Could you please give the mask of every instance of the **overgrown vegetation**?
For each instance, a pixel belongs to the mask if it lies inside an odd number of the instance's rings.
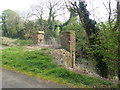
[[[97,73],[103,77],[107,78],[112,79],[116,77],[120,79],[120,68],[119,70],[120,62],[119,58],[120,46],[119,48],[120,40],[120,18],[119,20],[120,14],[120,3],[118,0],[116,3],[116,9],[112,11],[111,2],[112,4],[111,0],[109,0],[108,4],[108,8],[107,6],[105,7],[109,13],[108,17],[108,21],[98,23],[97,21],[91,19],[90,17],[90,13],[92,13],[87,10],[87,3],[82,0],[76,0],[70,1],[68,0],[69,5],[66,7],[70,13],[70,17],[65,23],[59,22],[61,21],[56,20],[57,14],[62,8],[62,6],[63,6],[61,2],[55,2],[49,1],[47,9],[48,9],[48,18],[43,18],[44,16],[44,12],[43,14],[44,9],[44,5],[40,4],[36,5],[32,10],[34,12],[29,12],[27,17],[26,18],[22,18],[15,12],[9,9],[3,11],[3,12],[0,16],[2,20],[0,26],[2,25],[0,33],[1,33],[6,37],[2,37],[2,42],[0,42],[2,45],[7,46],[21,46],[28,45],[32,44],[32,40],[33,34],[37,31],[45,31],[45,39],[48,44],[51,43],[56,40],[60,43],[60,32],[67,30],[74,30],[76,33],[76,63],[80,62],[81,65],[82,61],[84,63],[91,64],[93,65],[89,66],[95,68],[96,72]],[[21,55],[20,56],[16,54],[13,53],[14,56],[8,56],[13,59],[18,57],[24,60],[25,60],[25,56],[23,59],[22,54],[23,53],[17,53]],[[31,16],[35,16],[37,18],[34,20],[29,20],[30,15]],[[26,61],[26,63],[32,63],[30,62],[37,58],[28,59],[29,62]],[[34,69],[33,67],[33,71],[40,71],[37,69],[35,69],[39,67],[35,67]],[[6,65],[10,65],[7,62],[11,62],[6,60],[6,64]],[[55,74],[50,73],[49,69],[48,71],[53,77]],[[3,51],[7,54],[7,50]],[[16,48],[15,53],[17,52],[18,48],[17,50]],[[48,49],[44,49],[41,51],[43,51]],[[43,67],[49,67],[47,65]],[[28,54],[29,54],[33,52],[29,52]],[[8,50],[12,52],[11,50],[12,49]],[[52,68],[53,72],[55,71]],[[67,73],[67,71],[63,70],[64,71]],[[14,39],[16,38],[20,38],[18,39]],[[23,68],[26,70],[28,69]],[[86,68],[89,69],[89,67]],[[29,68],[28,71],[30,71]],[[25,50],[21,51],[22,52]],[[18,66],[13,66],[16,67]]]
[[[77,87],[108,87],[112,85],[112,82],[110,82],[98,79],[99,78],[85,76],[80,74],[75,73],[64,68],[60,68],[53,62],[51,57],[50,55],[43,52],[45,50],[47,50],[48,49],[38,50],[28,51],[24,49],[26,48],[20,47],[14,47],[12,48],[8,48],[3,50],[2,60],[3,66],[4,67],[14,68],[18,70],[16,71],[29,72],[27,73],[31,72],[34,75],[36,75],[45,79],[51,79],[49,80],[65,84],[70,85]]]
[[[118,33],[119,33],[118,26],[115,31],[114,28],[116,25],[115,26],[115,22],[118,23],[119,19],[115,21],[111,18],[110,17],[110,21],[109,21],[98,23],[94,20],[90,19],[90,14],[86,7],[87,5],[87,3],[83,1],[84,2],[78,1],[70,1],[71,7],[69,7],[71,17],[69,18],[69,22],[63,28],[63,30],[75,30],[76,32],[76,42],[77,40],[76,47],[77,45],[76,52],[76,56],[77,60],[81,61],[82,60],[78,58],[83,58],[88,59],[88,63],[91,60],[95,62],[96,64],[95,68],[97,73],[101,76],[107,78],[113,78],[114,76],[118,77],[119,76],[118,69],[118,63],[119,61],[118,56],[119,58],[118,49],[118,43],[119,45],[118,36],[119,36]],[[77,19],[77,14],[79,17],[79,19]],[[118,12],[120,11],[119,10],[117,7]],[[116,6],[119,7],[119,4]],[[119,13],[118,14],[117,12],[117,17],[118,15]],[[110,4],[110,1],[109,2]]]

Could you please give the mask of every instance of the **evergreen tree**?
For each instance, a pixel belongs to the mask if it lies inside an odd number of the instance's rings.
[[[98,50],[102,49],[100,50],[104,49],[104,47],[100,48],[98,48],[99,45],[99,47],[103,46],[101,44],[101,42],[98,37],[99,33],[99,29],[100,30],[96,25],[96,21],[93,20],[89,18],[89,13],[87,9],[86,8],[87,4],[84,2],[79,1],[79,3],[77,6],[76,2],[72,3],[71,1],[71,3],[73,7],[74,8],[72,8],[74,12],[75,12],[79,15],[80,21],[82,24],[84,28],[88,38],[90,47],[92,51],[93,51],[93,55],[95,59],[98,63],[96,66],[97,70],[98,73],[103,77],[107,78],[108,76],[108,67],[106,63],[106,62],[103,61],[104,55],[102,53],[98,52],[94,52],[94,51]]]

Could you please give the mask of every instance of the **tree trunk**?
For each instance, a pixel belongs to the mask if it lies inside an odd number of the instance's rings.
[[[120,52],[120,1],[118,2],[117,3],[117,18],[116,25],[118,28],[118,45],[119,43],[118,48],[118,75],[120,81],[120,67],[119,69],[120,65],[120,54],[119,56]]]

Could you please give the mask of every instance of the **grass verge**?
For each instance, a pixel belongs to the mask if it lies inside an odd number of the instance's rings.
[[[3,68],[4,68],[16,71],[22,73],[39,78],[62,84],[65,84],[71,87],[87,88],[94,87],[110,87],[112,84],[112,82],[104,81],[95,77],[89,77],[84,75],[78,74],[74,72],[67,70],[68,69],[58,67],[52,60],[51,56],[48,54],[44,53],[45,50],[38,50],[30,51],[26,51],[25,48],[21,47],[12,47],[14,48],[9,48],[2,50],[2,62]]]

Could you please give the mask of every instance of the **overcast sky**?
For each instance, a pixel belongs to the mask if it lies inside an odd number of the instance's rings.
[[[3,10],[7,9],[11,9],[11,10],[19,12],[28,11],[30,10],[30,6],[36,4],[40,2],[45,3],[46,3],[47,0],[1,0],[0,3],[0,12],[1,14]],[[103,19],[104,21],[107,15],[107,12],[104,5],[103,6],[103,1],[106,5],[107,7],[107,1],[110,1],[108,0],[86,0],[88,3],[88,7],[87,7],[89,10],[91,14],[91,18],[93,19],[97,19],[98,21],[98,19],[102,20]],[[62,17],[60,16],[56,18],[63,21],[65,20],[65,22],[68,18],[69,17],[63,16]],[[115,6],[115,2],[116,4],[115,0],[111,0],[112,2],[112,8],[115,9],[116,7]],[[67,16],[69,16],[68,14]]]
[[[0,3],[0,11],[3,11],[5,9],[9,9],[21,11],[29,8],[30,6],[31,5],[38,2],[39,1],[41,0],[1,0]]]

